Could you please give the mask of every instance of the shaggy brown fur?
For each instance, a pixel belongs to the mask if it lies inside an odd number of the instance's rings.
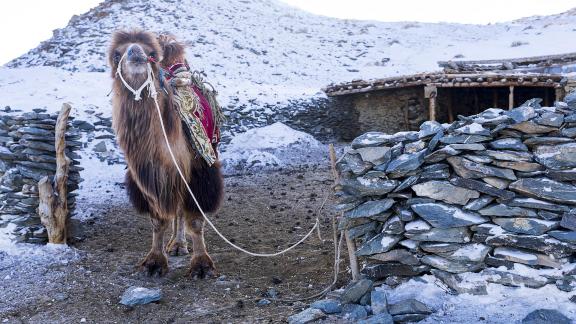
[[[114,34],[109,53],[109,62],[113,72],[113,124],[119,144],[124,152],[128,167],[126,178],[127,189],[130,200],[139,212],[150,214],[153,227],[153,241],[151,251],[141,264],[151,274],[157,272],[161,275],[167,271],[167,259],[164,253],[163,238],[164,232],[169,222],[173,222],[173,235],[167,249],[177,254],[188,253],[184,229],[186,223],[192,238],[193,250],[191,274],[201,276],[214,273],[214,268],[204,246],[203,233],[204,220],[186,189],[170,157],[161,129],[160,123],[153,99],[144,90],[141,101],[135,101],[134,96],[115,75],[121,56],[128,54],[122,62],[122,74],[130,86],[136,89],[146,80],[146,58],[151,57],[157,60],[163,60],[163,50],[154,34],[138,31],[131,32],[118,32]],[[207,213],[216,211],[221,202],[223,194],[223,183],[219,162],[210,168],[201,157],[197,155],[189,143],[181,121],[172,104],[171,89],[166,89],[168,94],[160,90],[159,81],[155,80],[158,91],[158,100],[169,140],[178,162],[202,208]],[[176,53],[163,41],[169,55],[169,59]],[[154,76],[158,76],[158,67],[153,63]]]

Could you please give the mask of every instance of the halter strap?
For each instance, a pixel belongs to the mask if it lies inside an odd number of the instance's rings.
[[[130,86],[124,78],[122,74],[122,62],[125,58],[127,54],[127,50],[121,58],[118,63],[116,74],[120,79],[125,87],[134,94],[135,98],[133,99],[138,102],[141,98],[141,93],[147,85],[149,89],[149,96],[155,98],[157,94],[156,89],[154,83],[154,77],[152,72],[152,68],[150,62],[146,62],[147,72],[147,78],[141,86],[136,90]]]

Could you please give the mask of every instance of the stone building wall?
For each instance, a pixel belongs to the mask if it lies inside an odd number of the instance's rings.
[[[39,203],[37,185],[39,180],[45,176],[53,177],[56,169],[55,146],[55,129],[57,114],[46,113],[44,109],[37,109],[33,112],[27,113],[20,113],[7,108],[0,112],[0,227],[8,228],[15,235],[17,242],[44,243],[47,239],[47,234],[37,213],[37,208]],[[67,150],[66,154],[71,160],[68,184],[68,202],[70,212],[74,211],[76,194],[74,193],[82,179],[80,178],[79,155],[75,152],[83,145],[80,141],[81,135],[78,130],[72,127],[72,117],[70,117],[66,137]]]
[[[337,194],[340,202],[335,208],[343,212],[339,227],[348,230],[358,247],[356,254],[365,262],[362,271],[367,277],[378,280],[391,276],[411,276],[431,272],[450,286],[459,280],[453,276],[459,273],[480,271],[495,282],[512,285],[542,286],[551,283],[563,286],[573,273],[564,278],[536,280],[508,273],[499,267],[513,268],[515,263],[534,268],[560,268],[574,261],[576,250],[576,116],[576,102],[557,102],[555,107],[541,107],[537,98],[514,110],[490,109],[474,116],[464,117],[449,125],[442,125],[436,122],[425,122],[419,130],[388,135],[381,133],[368,133],[356,138],[337,165],[341,178]]]

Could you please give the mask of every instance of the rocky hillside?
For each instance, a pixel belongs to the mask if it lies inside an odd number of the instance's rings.
[[[8,64],[9,67],[37,66],[44,65],[59,67],[73,71],[106,71],[105,54],[111,32],[123,28],[140,28],[153,31],[170,31],[185,41],[189,47],[189,59],[196,68],[202,70],[219,84],[222,93],[234,103],[238,100],[259,100],[270,102],[313,94],[327,83],[424,71],[436,69],[436,61],[457,58],[478,59],[551,54],[575,51],[576,45],[571,42],[558,42],[559,39],[568,38],[576,27],[576,18],[573,11],[550,17],[534,17],[508,23],[482,26],[478,25],[409,23],[391,23],[343,20],[313,15],[288,6],[275,0],[248,0],[236,1],[214,0],[107,0],[84,15],[72,17],[67,27],[54,31],[54,36],[26,54]]]

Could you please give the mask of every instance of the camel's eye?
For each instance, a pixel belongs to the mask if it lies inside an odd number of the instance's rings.
[[[118,64],[120,60],[121,56],[119,51],[114,51],[113,58],[115,64]]]
[[[154,51],[152,51],[149,55],[151,58],[156,59],[157,59],[157,53]]]

